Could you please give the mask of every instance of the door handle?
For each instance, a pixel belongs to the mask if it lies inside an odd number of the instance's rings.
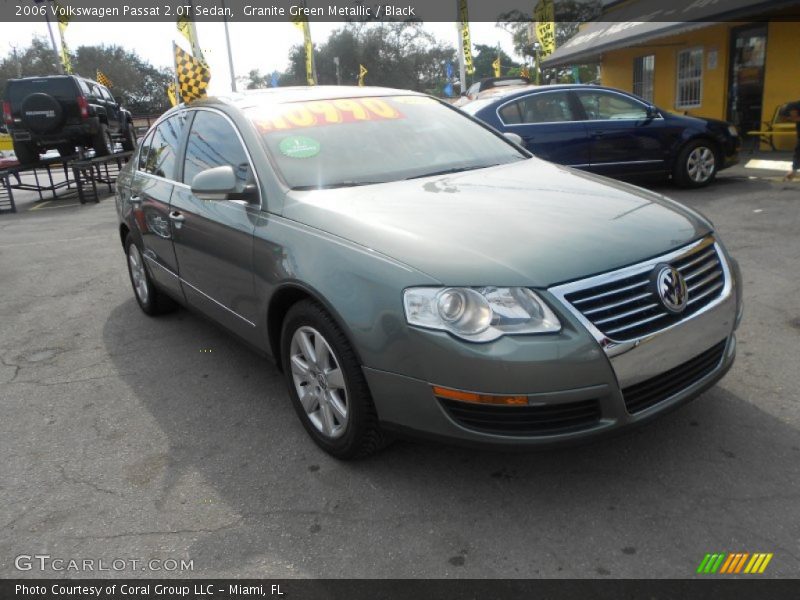
[[[592,133],[592,137],[600,138],[605,136],[609,133],[606,131],[601,131],[603,130],[599,131],[595,131]]]
[[[175,225],[175,229],[180,229],[182,225],[185,220],[185,218],[181,212],[177,211],[172,211],[168,214],[170,219]]]

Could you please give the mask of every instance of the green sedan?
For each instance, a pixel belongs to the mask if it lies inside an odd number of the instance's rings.
[[[116,198],[120,234],[136,299],[143,312],[153,316],[183,305],[206,315],[274,360],[285,376],[291,399],[307,432],[320,447],[336,457],[351,458],[371,454],[399,433],[467,443],[511,447],[538,447],[587,439],[647,421],[694,397],[719,380],[733,364],[742,308],[739,270],[706,217],[656,193],[537,159],[509,138],[440,101],[421,94],[384,88],[305,87],[264,90],[204,100],[170,110],[153,126],[118,179]]]

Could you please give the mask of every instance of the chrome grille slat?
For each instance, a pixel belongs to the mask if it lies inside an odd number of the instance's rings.
[[[720,290],[725,283],[721,281],[716,284],[707,290],[703,292],[699,295],[694,297],[690,297],[688,304],[690,306],[699,301],[706,298],[714,292]]]
[[[680,271],[682,272],[690,267],[711,257],[716,257],[716,253],[713,247],[704,252],[700,251],[700,256],[695,257],[689,262],[676,267]]]
[[[688,289],[690,292],[697,289],[702,287],[718,278],[722,275],[721,271],[715,271],[703,279],[688,286]],[[691,298],[691,294],[689,297]]]
[[[718,263],[714,261],[709,261],[699,268],[695,270],[688,274],[682,272],[682,273],[687,284],[691,281],[697,277],[710,270],[718,267]]]
[[[561,298],[571,305],[603,335],[614,341],[624,341],[644,337],[687,318],[717,298],[725,288],[726,276],[719,251],[711,236],[682,250],[670,252],[660,262],[657,257],[642,264],[620,269],[605,276],[596,276],[588,279],[585,288],[578,282],[569,285]],[[651,275],[655,266],[662,262],[670,265],[679,271],[686,282],[688,293],[688,302],[682,314],[673,314],[662,304],[655,289],[651,288]]]
[[[641,307],[605,318],[603,319],[599,319],[594,321],[596,325],[599,325],[614,321],[621,320],[657,307],[660,305],[656,303],[652,303]]]
[[[609,291],[585,298],[575,300],[575,301],[572,303],[576,305],[581,304],[612,295],[640,287],[647,284],[647,280],[645,280],[640,282],[617,289]]]
[[[652,292],[647,292],[636,296],[634,296],[621,301],[591,309],[583,311],[584,315],[589,315],[598,313],[631,303],[645,298],[652,297]]]

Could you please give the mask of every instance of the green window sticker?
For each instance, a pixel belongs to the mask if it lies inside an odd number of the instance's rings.
[[[289,136],[280,141],[279,148],[282,154],[288,157],[295,158],[309,158],[318,155],[320,151],[320,143],[315,139],[303,136]]]

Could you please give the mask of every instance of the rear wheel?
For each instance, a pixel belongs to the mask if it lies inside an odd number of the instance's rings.
[[[38,149],[35,145],[15,141],[13,144],[14,151],[18,161],[22,165],[34,163],[38,161],[40,156]]]
[[[712,182],[716,176],[717,168],[717,152],[712,143],[705,140],[695,140],[684,147],[679,154],[673,175],[676,183],[683,187],[702,187]]]
[[[162,292],[153,284],[146,267],[141,250],[130,234],[128,234],[125,241],[125,248],[129,273],[135,296],[140,308],[148,315],[153,316],[171,311],[178,307],[176,303]]]
[[[366,456],[385,446],[386,439],[380,428],[367,383],[357,358],[346,337],[328,313],[316,303],[306,300],[295,304],[288,312],[283,324],[281,342],[281,357],[286,379],[294,406],[306,430],[318,446],[337,458],[348,459]]]
[[[107,156],[111,154],[113,150],[113,143],[107,125],[101,123],[98,133],[93,137],[92,144],[96,156]]]
[[[122,147],[124,151],[131,151],[135,149],[137,145],[137,141],[135,129],[132,123],[129,122],[123,134]]]

